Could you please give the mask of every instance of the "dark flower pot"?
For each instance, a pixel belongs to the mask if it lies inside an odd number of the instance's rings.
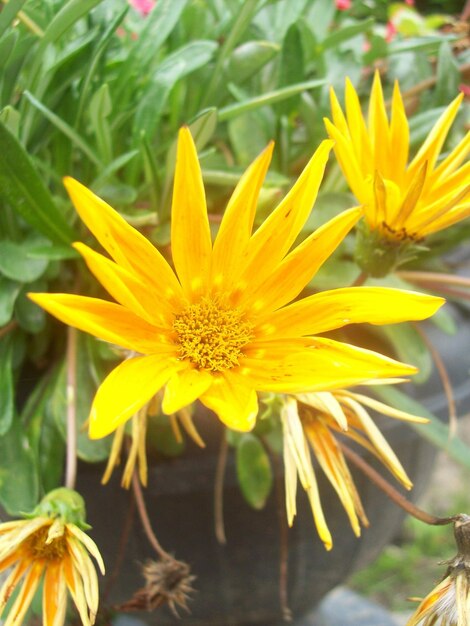
[[[162,545],[179,559],[186,561],[197,578],[194,585],[197,591],[190,603],[191,614],[181,613],[180,621],[165,607],[153,613],[139,613],[137,617],[150,624],[187,624],[193,626],[259,624],[272,625],[282,622],[279,598],[280,526],[276,494],[272,493],[263,511],[251,510],[242,497],[237,484],[233,459],[229,459],[225,480],[224,513],[227,545],[219,545],[214,534],[214,482],[216,459],[215,449],[203,454],[185,457],[155,466],[149,476],[149,486],[145,491],[146,502],[155,531]],[[391,503],[368,479],[352,470],[370,523],[360,539],[356,539],[338,499],[319,471],[318,475],[325,512],[334,540],[333,550],[327,553],[317,536],[307,498],[300,488],[298,496],[298,516],[288,534],[289,561],[288,566],[288,601],[295,618],[299,618],[314,607],[326,593],[352,573],[372,561],[399,529],[405,513]],[[101,488],[96,470],[84,468],[77,488],[86,498],[91,533],[103,554],[110,576],[119,551],[119,536],[129,509],[129,493],[119,487],[119,471],[110,485]],[[406,426],[390,420],[385,434],[415,484],[411,497],[418,498],[433,465],[434,449]],[[119,604],[130,598],[143,584],[138,565],[154,555],[135,516],[119,577],[113,586],[110,602]]]

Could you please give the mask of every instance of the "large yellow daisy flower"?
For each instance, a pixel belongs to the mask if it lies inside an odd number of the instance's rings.
[[[119,304],[83,296],[63,294],[29,294],[33,300],[64,322],[131,351],[130,356],[110,373],[98,389],[90,413],[90,437],[97,438],[107,435],[132,416],[164,386],[162,409],[170,415],[198,399],[232,429],[247,430],[253,428],[258,410],[257,391],[290,392],[334,389],[372,379],[407,376],[416,369],[375,353],[314,335],[357,322],[382,324],[427,318],[444,302],[441,298],[386,288],[345,288],[311,295],[290,305],[360,217],[360,209],[347,210],[317,230],[291,251],[293,245],[312,208],[333,142],[322,143],[287,196],[253,235],[252,230],[258,195],[271,157],[272,146],[268,146],[243,175],[228,204],[216,238],[212,246],[202,176],[190,130],[183,128],[179,135],[173,197],[171,237],[174,271],[154,246],[119,216],[111,207],[70,177],[64,181],[79,215],[114,260],[105,257],[81,243],[74,244],[94,274]]]
[[[398,83],[394,86],[390,122],[387,113],[379,73],[374,78],[369,105],[367,123],[362,113],[358,96],[350,81],[346,79],[345,102],[345,115],[332,88],[331,95],[332,122],[326,118],[325,123],[329,135],[335,142],[335,154],[351,189],[365,209],[365,218],[371,230],[377,230],[386,239],[399,242],[404,240],[416,241],[470,216],[470,187],[469,183],[470,163],[463,164],[470,150],[470,133],[438,164],[438,158],[450,128],[457,114],[463,95],[457,96],[442,114],[414,158],[409,163],[409,127]]]

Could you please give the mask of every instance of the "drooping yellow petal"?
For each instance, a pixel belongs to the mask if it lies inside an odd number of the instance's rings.
[[[249,167],[243,175],[236,187],[230,199],[224,214],[214,243],[212,269],[212,282],[216,287],[221,284],[230,284],[234,271],[239,269],[237,265],[238,258],[242,256],[251,236],[254,218],[259,194],[271,160],[274,145],[272,141],[267,147]]]
[[[211,385],[213,381],[213,376],[208,371],[191,368],[187,368],[179,372],[174,373],[169,380],[166,385],[162,403],[162,411],[167,414],[172,414],[189,405],[201,396]]]
[[[182,302],[182,295],[181,288],[172,269],[158,250],[138,231],[131,226],[113,209],[105,202],[76,180],[66,176],[64,184],[77,211],[83,221],[105,249],[118,264],[136,273],[155,289],[168,301],[178,303]]]
[[[259,331],[267,338],[293,337],[321,333],[354,323],[388,324],[402,321],[426,319],[436,312],[444,303],[444,299],[415,292],[381,287],[351,287],[321,292],[308,297],[273,313],[265,320],[259,320]]]
[[[184,291],[188,298],[200,292],[210,276],[210,269],[212,249],[211,238],[202,176],[195,145],[188,127],[184,127],[179,131],[173,192],[171,229],[172,255],[175,268]]]
[[[103,437],[109,434],[128,419],[150,400],[153,395],[168,381],[171,376],[182,365],[174,358],[165,358],[160,355],[153,355],[128,359],[115,368],[105,379],[100,386],[94,398],[90,414],[89,433],[90,438],[95,439]]]
[[[112,297],[121,304],[150,323],[159,325],[172,319],[172,306],[165,301],[164,297],[139,279],[138,275],[127,270],[81,243],[76,243],[72,246],[81,254],[90,270]]]
[[[47,311],[65,323],[91,334],[98,338],[131,350],[145,354],[150,353],[167,353],[174,352],[164,331],[150,324],[127,309],[117,304],[90,297],[65,294],[29,293],[28,297]]]
[[[55,563],[50,563],[46,569],[44,578],[43,589],[43,626],[63,626],[65,615],[67,605],[65,577],[61,571],[63,565]]]
[[[332,141],[323,141],[290,191],[281,203],[256,231],[250,240],[246,253],[246,257],[240,260],[243,267],[240,290],[244,291],[247,284],[252,289],[263,283],[273,270],[280,262],[293,244],[313,207],[332,145]]]
[[[71,562],[74,557],[73,552],[76,552],[76,546],[70,546],[69,550],[72,556],[67,559],[64,563],[64,571],[68,588],[81,619],[83,626],[92,626],[90,622],[87,603],[84,588],[84,581],[80,575],[80,571],[75,563]]]
[[[3,623],[3,626],[16,626],[22,623],[31,603],[39,584],[44,565],[40,560],[31,564],[31,568],[26,574],[20,591],[16,598],[14,603],[9,612],[7,617]]]
[[[73,524],[68,524],[67,527],[68,532],[79,540],[85,547],[88,551],[95,559],[102,575],[105,575],[105,565],[102,557],[96,544],[90,536],[75,525]]]
[[[389,358],[374,352],[325,338],[316,338],[312,343],[312,347],[293,353],[289,351],[287,342],[285,358],[277,354],[273,359],[269,341],[256,343],[255,347],[262,354],[264,344],[264,356],[243,358],[243,367],[250,380],[258,390],[285,393],[304,393],[312,391],[327,391],[361,384],[375,379],[408,376],[416,373],[416,368]]]
[[[214,377],[213,383],[209,389],[200,397],[200,401],[208,408],[214,411],[225,425],[234,430],[243,431],[250,431],[254,426],[258,410],[258,404],[257,395],[250,383],[241,376],[228,369],[223,375]]]
[[[240,306],[257,313],[277,309],[294,299],[302,290],[343,240],[346,235],[357,222],[362,214],[362,209],[354,208],[343,212],[316,230],[291,252],[284,259],[265,281],[256,289],[251,288],[245,292],[239,301]]]

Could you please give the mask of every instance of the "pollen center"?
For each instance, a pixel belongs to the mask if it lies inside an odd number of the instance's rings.
[[[42,527],[30,536],[27,541],[27,548],[33,560],[40,559],[45,559],[50,561],[61,560],[67,551],[67,544],[64,536],[57,537],[48,543],[47,542],[49,527]]]
[[[252,327],[246,320],[244,314],[238,309],[225,306],[219,299],[201,298],[200,302],[190,305],[181,313],[175,317],[173,327],[176,332],[176,342],[179,347],[179,357],[190,361],[199,369],[214,371],[223,371],[239,365],[239,359],[243,354],[243,348],[253,339]]]

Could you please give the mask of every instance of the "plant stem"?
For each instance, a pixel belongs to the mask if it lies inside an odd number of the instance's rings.
[[[16,320],[12,320],[11,322],[0,328],[0,338],[1,338],[16,328],[18,324],[17,324]]]
[[[364,270],[363,269],[354,281],[351,286],[354,287],[362,286],[365,283],[369,276],[368,272]]]
[[[344,443],[338,442],[345,456],[382,490],[390,499],[408,513],[417,519],[429,525],[446,525],[454,522],[455,517],[441,518],[434,516],[419,508],[408,500],[361,457]]]
[[[143,529],[148,540],[159,556],[161,558],[165,560],[173,560],[173,557],[167,552],[163,548],[159,542],[152,528],[145,503],[142,490],[136,470],[134,470],[132,478],[132,486],[139,515]]]
[[[216,473],[214,487],[214,518],[215,534],[218,542],[224,546],[226,543],[226,539],[224,523],[223,508],[223,493],[224,479],[227,460],[228,444],[225,434],[225,430],[223,430],[220,445],[216,469]]]
[[[77,441],[76,418],[76,372],[77,350],[77,330],[73,327],[69,326],[67,332],[67,339],[66,362],[67,366],[66,395],[66,419],[67,429],[66,452],[65,486],[71,489],[75,487],[77,467]]]

